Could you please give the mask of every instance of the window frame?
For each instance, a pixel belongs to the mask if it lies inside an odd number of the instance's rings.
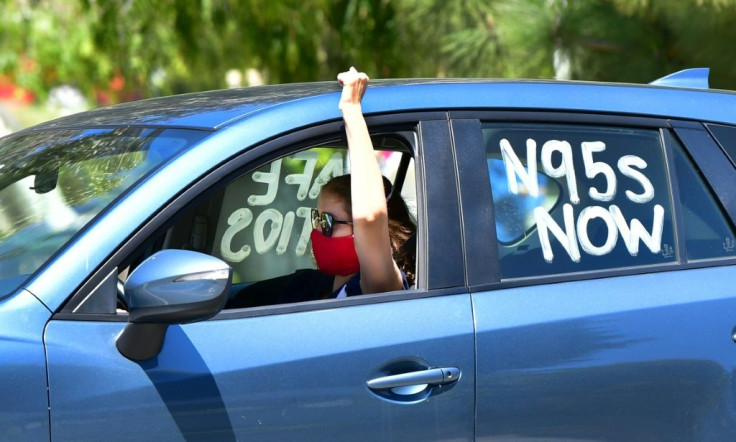
[[[457,111],[450,114],[452,124],[463,121],[454,132],[454,142],[458,147],[458,158],[468,157],[464,167],[458,170],[460,183],[470,182],[479,185],[481,177],[485,180],[483,194],[488,190],[487,199],[466,199],[463,190],[463,231],[469,274],[468,283],[471,293],[505,288],[629,275],[736,264],[736,257],[711,258],[688,261],[686,254],[679,191],[680,186],[674,168],[674,161],[670,136],[677,136],[686,151],[694,160],[693,166],[702,169],[705,180],[716,199],[721,203],[723,216],[733,225],[736,218],[736,194],[724,196],[728,182],[736,180],[736,171],[701,123],[687,122],[647,117],[561,112],[523,111]],[[490,194],[491,188],[489,175],[485,163],[485,149],[481,130],[482,122],[536,123],[618,126],[658,130],[662,139],[666,178],[670,185],[670,198],[673,202],[674,241],[679,260],[668,263],[594,270],[550,275],[539,275],[510,279],[501,279],[497,252],[493,263],[489,263],[498,247],[496,236],[494,210]],[[486,213],[484,220],[481,224],[473,218],[476,213]],[[683,128],[690,132],[684,140],[681,134]],[[479,250],[490,246],[491,250]],[[698,155],[692,153],[700,149]]]
[[[418,112],[390,115],[366,116],[370,134],[413,133],[412,147],[416,171],[417,221],[417,288],[409,292],[403,291],[384,294],[364,295],[359,297],[239,309],[224,310],[209,320],[214,320],[278,314],[351,305],[430,297],[463,292],[463,282],[456,277],[462,274],[461,246],[458,242],[455,251],[442,250],[432,253],[434,241],[429,240],[430,235],[436,237],[443,231],[460,231],[458,210],[451,216],[430,217],[428,213],[436,213],[438,205],[457,202],[457,190],[455,186],[448,188],[431,184],[437,180],[425,180],[425,176],[434,176],[439,168],[436,161],[425,161],[425,151],[436,152],[448,151],[449,131],[446,112]],[[101,296],[96,294],[100,290],[107,292],[117,285],[118,267],[172,224],[178,214],[199,204],[237,178],[274,160],[306,148],[343,138],[344,128],[341,121],[333,121],[278,136],[260,145],[243,147],[241,153],[224,161],[219,167],[200,179],[193,185],[183,190],[155,215],[112,254],[59,309],[53,319],[123,322],[127,320],[127,314],[100,313],[94,310],[102,306],[109,306],[109,301],[94,301]],[[437,137],[437,121],[441,132],[444,123],[446,135]],[[427,275],[433,271],[438,273],[434,278]],[[451,179],[456,182],[453,173]]]

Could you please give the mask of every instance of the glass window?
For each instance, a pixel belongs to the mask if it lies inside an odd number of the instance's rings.
[[[303,151],[284,157],[251,172],[229,184],[225,190],[217,218],[212,255],[220,257],[234,268],[234,283],[251,282],[286,274],[302,268],[316,268],[311,252],[310,235],[312,230],[310,214],[316,203],[321,187],[332,177],[350,173],[346,149],[339,147],[324,146]],[[383,174],[393,182],[402,153],[382,150],[378,155]],[[414,186],[405,185],[401,193],[415,210]]]
[[[93,218],[116,198],[148,173],[179,152],[201,140],[208,133],[199,131],[169,129],[120,128],[112,129],[67,130],[13,135],[0,140],[0,297],[16,289]]]
[[[716,139],[719,144],[730,160],[732,164],[736,166],[736,127],[712,124],[707,124],[706,126],[711,133]]]
[[[672,136],[675,168],[678,182],[687,253],[687,259],[692,260],[732,256],[736,255],[736,240],[731,226],[701,175],[687,155],[679,142]]]
[[[666,263],[677,260],[674,243],[670,192],[660,133],[654,130],[573,125],[506,123],[485,123],[483,132],[491,182],[502,278],[513,278]]]

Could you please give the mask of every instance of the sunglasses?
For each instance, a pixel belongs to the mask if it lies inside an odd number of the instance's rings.
[[[354,223],[350,221],[336,220],[332,214],[325,212],[320,213],[317,209],[311,209],[311,220],[313,229],[321,229],[322,234],[328,237],[332,236],[334,224],[342,224],[351,225]]]

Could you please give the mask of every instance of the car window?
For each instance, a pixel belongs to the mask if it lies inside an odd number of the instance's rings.
[[[733,165],[736,166],[736,127],[712,124],[707,124],[706,126],[728,157]]]
[[[0,267],[0,297],[18,287],[100,212],[141,178],[173,156],[202,139],[208,133],[200,131],[169,129],[119,128],[107,129],[66,130],[21,134],[7,137],[0,141]]]
[[[311,209],[315,208],[321,187],[333,177],[351,172],[346,146],[340,142],[333,142],[297,151],[261,165],[232,180],[196,207],[174,220],[158,248],[171,248],[195,250],[220,258],[233,268],[233,287],[231,298],[238,297],[241,290],[250,287],[249,299],[229,304],[236,307],[267,305],[280,302],[274,297],[294,272],[317,268],[311,249]],[[386,136],[373,139],[382,173],[395,185],[400,187],[400,194],[406,203],[412,216],[416,221],[416,188],[414,179],[414,163],[408,144],[397,137]],[[408,244],[411,253],[415,255],[415,246]]]
[[[736,241],[731,224],[725,216],[720,206],[714,197],[702,176],[688,156],[679,142],[672,136],[674,161],[678,184],[687,254],[688,260],[694,260],[732,256],[736,255]]]
[[[488,123],[482,126],[490,175],[502,279],[667,263],[677,261],[673,229],[671,196],[661,136],[658,130],[576,125],[548,124]]]

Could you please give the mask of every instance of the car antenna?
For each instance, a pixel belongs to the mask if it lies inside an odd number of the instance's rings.
[[[690,68],[673,73],[648,83],[651,85],[686,88],[705,89],[709,89],[709,83],[708,79],[709,75],[709,68]]]

